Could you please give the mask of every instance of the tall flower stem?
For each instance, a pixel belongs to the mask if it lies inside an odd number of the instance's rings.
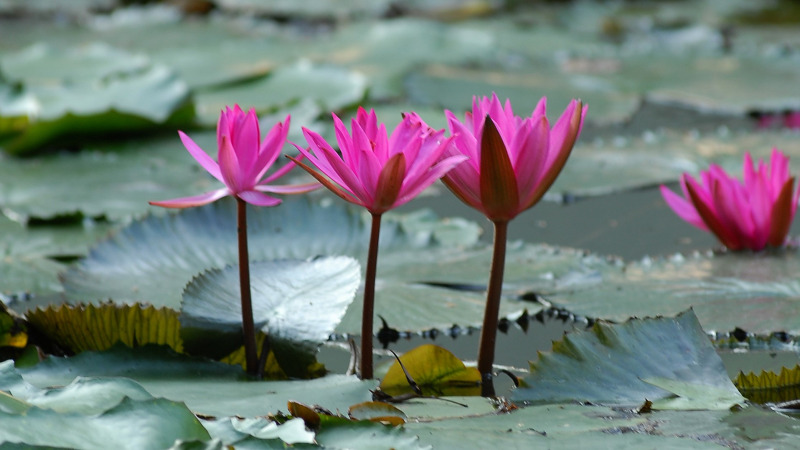
[[[368,252],[364,291],[362,321],[361,342],[361,350],[360,375],[362,379],[369,379],[373,378],[373,326],[374,306],[376,273],[380,228],[382,214],[372,214],[371,231]]]
[[[256,375],[258,372],[258,363],[251,296],[249,262],[247,231],[247,227],[246,202],[238,197],[236,197],[237,205],[237,230],[239,257],[239,269],[243,335],[244,339],[246,370],[249,375]]]
[[[495,395],[492,377],[492,371],[494,359],[500,302],[503,282],[506,249],[508,221],[494,221],[494,233],[493,252],[484,317],[479,344],[478,367],[482,380],[482,396],[487,397]]]

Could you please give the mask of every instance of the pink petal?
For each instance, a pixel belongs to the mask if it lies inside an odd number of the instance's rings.
[[[187,135],[181,131],[179,131],[179,136],[183,144],[192,157],[208,172],[215,178],[221,182],[224,182],[218,163],[214,160],[203,150]]]
[[[295,194],[306,193],[320,188],[322,186],[319,182],[310,183],[291,185],[257,185],[254,189],[260,192],[267,192],[279,194]]]
[[[664,185],[660,185],[660,189],[663,198],[669,207],[680,217],[685,221],[698,228],[709,232],[709,229],[700,216],[690,201],[677,195]]]
[[[152,201],[148,203],[152,205],[169,208],[184,208],[200,206],[211,203],[221,198],[232,194],[227,188],[223,188],[196,196],[185,197],[162,201]]]
[[[525,125],[518,130],[517,138],[514,143],[516,156],[514,167],[517,179],[520,199],[520,205],[523,210],[533,206],[533,197],[541,180],[547,158],[549,146],[549,128],[546,117],[542,116],[537,120],[527,119]]]
[[[286,142],[290,126],[291,117],[287,115],[284,122],[279,122],[274,126],[270,130],[260,145],[259,156],[254,166],[259,171],[251,178],[257,182],[262,179],[271,166],[273,165],[281,153],[283,147]]]
[[[222,146],[219,151],[219,158],[220,170],[226,186],[235,194],[240,192],[246,188],[243,175],[235,152],[229,140],[223,136],[222,142]]]
[[[414,198],[440,178],[467,159],[467,157],[460,155],[456,155],[444,159],[432,167],[422,176],[418,177],[410,183],[404,186],[393,207],[397,207],[406,203]]]
[[[237,159],[240,166],[247,175],[243,174],[243,178],[248,178],[259,171],[253,169],[258,157],[260,146],[260,131],[257,117],[254,109],[250,109],[246,114],[237,115],[234,119],[232,132],[230,136],[231,145],[234,149],[237,155]]]
[[[264,207],[276,206],[280,204],[281,200],[267,195],[261,192],[253,190],[248,190],[240,192],[235,195],[240,198],[246,202],[258,206],[266,206]]]

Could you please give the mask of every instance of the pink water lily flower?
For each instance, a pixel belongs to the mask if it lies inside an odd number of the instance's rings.
[[[456,167],[443,178],[443,182],[466,204],[480,211],[492,221],[512,219],[538,202],[553,183],[563,167],[580,133],[588,107],[573,99],[551,129],[546,114],[546,98],[541,99],[530,117],[522,118],[514,115],[510,101],[502,103],[494,93],[491,98],[474,98],[472,111],[467,112],[462,123],[451,111],[446,111],[449,126],[455,137],[453,149],[447,154],[462,154],[470,157],[467,162]]]
[[[381,218],[384,212],[408,202],[447,172],[467,158],[462,155],[442,156],[450,145],[452,138],[444,138],[444,130],[435,131],[426,125],[416,113],[407,113],[388,138],[385,126],[377,120],[374,110],[367,112],[359,106],[356,116],[351,122],[350,132],[336,115],[332,114],[340,155],[318,134],[306,129],[302,130],[310,148],[296,147],[315,166],[317,170],[298,160],[292,159],[334,193],[346,201],[363,206],[371,213],[372,218],[364,287],[359,374],[365,380],[373,377],[373,320],[376,272]]]
[[[278,186],[268,184],[285,174],[294,167],[294,163],[289,163],[265,178],[266,173],[278,157],[286,141],[289,128],[290,117],[274,126],[262,141],[257,117],[254,109],[245,112],[236,104],[232,110],[229,106],[221,112],[217,127],[218,158],[214,160],[187,135],[179,130],[179,135],[185,147],[194,159],[215,178],[223,183],[225,187],[199,195],[163,201],[150,201],[152,205],[170,208],[185,208],[208,204],[228,195],[235,196],[237,207],[237,234],[243,340],[245,351],[245,368],[250,375],[262,374],[258,362],[250,285],[246,207],[248,203],[260,206],[276,206],[282,201],[265,193],[292,194],[306,192],[318,188],[318,183]]]
[[[355,117],[352,121],[350,133],[337,115],[332,114],[340,155],[319,134],[304,128],[303,132],[310,148],[296,147],[319,171],[314,170],[303,162],[295,161],[338,196],[349,202],[363,206],[373,214],[379,214],[408,202],[467,157],[459,155],[442,158],[443,153],[449,146],[452,138],[444,138],[444,130],[436,131],[427,126],[415,112],[405,113],[402,120],[388,138],[384,124],[378,122],[374,110],[367,112],[360,106]]]
[[[719,166],[711,165],[709,170],[701,172],[699,182],[685,172],[681,178],[682,198],[662,184],[661,192],[664,199],[677,215],[694,226],[713,233],[729,250],[749,249],[757,251],[769,246],[780,246],[784,243],[797,208],[800,191],[794,189],[794,180],[789,171],[789,158],[777,149],[772,149],[769,166],[761,159],[755,169],[750,153],[745,153],[743,165],[744,178],[743,182],[731,177]]]
[[[280,155],[289,130],[290,119],[287,115],[285,122],[279,122],[271,129],[262,141],[257,117],[254,109],[245,112],[236,104],[232,110],[229,106],[221,112],[217,128],[218,157],[215,161],[187,135],[179,130],[180,138],[186,149],[199,164],[215,178],[224,184],[222,188],[199,195],[162,201],[153,201],[149,204],[170,208],[186,208],[207,204],[229,195],[235,196],[251,204],[261,206],[276,206],[282,201],[265,193],[292,194],[307,192],[320,186],[316,183],[280,186],[268,184],[284,175],[295,166],[294,162],[287,164],[265,178],[266,173]]]

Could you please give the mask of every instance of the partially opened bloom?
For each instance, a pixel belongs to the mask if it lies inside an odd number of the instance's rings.
[[[275,206],[282,202],[265,192],[289,194],[306,192],[319,187],[318,183],[287,186],[275,186],[267,184],[287,173],[295,165],[291,162],[265,178],[266,173],[278,157],[286,140],[289,128],[290,117],[274,126],[262,141],[257,117],[254,108],[245,113],[238,105],[221,112],[217,128],[218,157],[214,160],[188,136],[179,130],[179,135],[185,147],[194,159],[215,178],[224,184],[222,188],[199,195],[163,201],[151,201],[150,204],[170,208],[185,208],[208,204],[228,195],[234,196],[237,201],[237,228],[242,321],[247,372],[254,375],[259,374],[254,325],[251,300],[247,235],[246,203],[262,206]]]
[[[365,207],[372,215],[371,230],[366,269],[362,318],[360,374],[362,378],[373,378],[372,359],[373,316],[376,270],[381,216],[386,211],[409,201],[438,179],[449,170],[466,159],[463,155],[443,156],[453,138],[443,138],[444,131],[434,131],[423,122],[416,113],[407,113],[389,137],[384,125],[378,122],[374,111],[367,112],[360,107],[351,123],[350,133],[336,114],[332,115],[341,156],[319,135],[307,129],[303,130],[310,148],[296,147],[318,170],[298,160],[294,160],[334,193],[345,200]]]
[[[760,159],[756,169],[749,153],[745,153],[743,165],[744,181],[728,175],[720,166],[711,165],[709,170],[701,172],[699,182],[685,172],[681,178],[683,198],[662,185],[661,190],[663,198],[676,214],[694,226],[713,233],[723,245],[732,250],[760,250],[768,246],[779,246],[784,243],[797,208],[800,189],[794,190],[794,178],[789,173],[789,157],[773,148],[769,164]]]
[[[523,211],[532,207],[543,197],[562,169],[580,133],[587,109],[580,101],[572,100],[551,129],[546,114],[546,98],[541,99],[530,117],[522,118],[514,115],[510,101],[502,103],[494,93],[491,98],[474,98],[472,111],[467,112],[462,123],[451,111],[445,111],[455,143],[447,155],[458,154],[469,156],[468,160],[444,175],[443,181],[456,196],[468,205],[482,212],[494,225],[494,247],[478,356],[478,369],[482,376],[482,396],[494,396],[492,374],[500,301],[502,289],[508,222]]]
[[[446,111],[449,127],[454,136],[454,145],[448,154],[462,154],[469,157],[468,161],[456,167],[443,178],[443,182],[466,204],[480,211],[492,221],[512,219],[538,202],[553,183],[563,167],[580,133],[584,117],[589,109],[574,99],[551,129],[546,114],[546,98],[541,99],[530,117],[522,118],[514,115],[510,101],[502,103],[495,94],[490,98],[474,98],[472,111],[467,112],[462,123],[451,111]]]
[[[254,205],[263,206],[276,206],[282,201],[265,193],[291,194],[307,192],[320,186],[317,183],[279,186],[268,184],[284,175],[294,167],[294,163],[289,163],[265,178],[266,173],[281,153],[289,131],[290,117],[274,126],[262,140],[255,110],[251,109],[246,113],[236,104],[233,109],[227,107],[220,115],[217,128],[218,155],[216,160],[211,157],[186,134],[179,130],[179,136],[185,147],[194,159],[215,178],[224,184],[222,188],[199,195],[162,201],[153,201],[149,204],[170,208],[185,208],[208,204],[228,195],[232,195]]]
[[[367,112],[359,107],[356,117],[351,121],[351,133],[337,116],[333,114],[336,137],[341,156],[318,134],[307,129],[303,131],[310,148],[296,147],[319,171],[314,170],[303,162],[297,162],[334,193],[345,200],[362,206],[374,214],[379,214],[408,202],[467,157],[457,155],[441,158],[453,138],[444,138],[444,130],[435,131],[426,125],[415,112],[406,113],[400,123],[388,137],[384,124],[378,122],[374,111]]]

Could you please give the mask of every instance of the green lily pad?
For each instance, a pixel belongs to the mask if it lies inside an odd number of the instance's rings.
[[[720,359],[697,320],[690,309],[675,318],[631,319],[623,324],[616,325],[599,322],[590,330],[573,332],[554,344],[552,351],[540,353],[538,361],[531,363],[531,374],[523,379],[521,387],[512,392],[514,402],[527,403],[585,401],[610,404],[641,405],[647,400],[654,401],[654,409],[660,401],[661,409],[727,409],[745,401],[730,381]]]
[[[93,377],[123,377],[133,379],[144,387],[151,395],[185,403],[195,413],[220,417],[240,416],[245,417],[257,417],[285,410],[288,400],[320,405],[330,410],[347,410],[348,406],[371,399],[369,389],[375,389],[377,381],[370,380],[362,381],[353,376],[331,375],[313,380],[295,381],[246,381],[242,368],[199,358],[176,354],[164,348],[151,346],[134,349],[118,346],[102,352],[85,352],[70,358],[49,358],[34,366],[16,370],[25,381],[39,388],[69,384],[76,376]]]
[[[58,279],[58,273],[66,269],[65,265],[49,258],[58,254],[54,244],[54,236],[47,233],[41,234],[25,228],[19,224],[11,221],[4,217],[0,217],[0,254],[3,262],[0,266],[0,293],[7,294],[18,294],[25,293],[46,296],[51,296],[63,291]],[[6,300],[7,303],[15,303]]]
[[[344,66],[364,74],[369,81],[370,87],[369,97],[374,100],[382,100],[402,98],[404,93],[403,78],[422,63],[456,63],[483,59],[492,53],[496,44],[494,37],[486,31],[474,28],[464,29],[457,25],[415,18],[400,18],[391,21],[354,23],[350,26],[342,27],[326,39],[308,50],[308,58]]]
[[[361,281],[361,271],[355,259],[344,257],[322,257],[311,261],[289,260],[268,261],[251,265],[251,294],[255,327],[269,336],[269,345],[282,369],[290,376],[298,376],[306,371],[309,364],[314,362],[319,345],[328,339],[350,304]],[[190,353],[207,352],[209,348],[220,347],[225,339],[231,344],[222,354],[229,353],[240,346],[242,325],[238,266],[203,273],[191,280],[184,291],[180,318],[184,342]]]
[[[184,285],[196,274],[211,268],[222,268],[237,261],[233,202],[223,201],[203,207],[185,210],[175,215],[148,218],[135,222],[93,249],[90,255],[64,274],[63,281],[67,298],[72,302],[98,302],[109,298],[121,303],[143,302],[178,309]],[[485,283],[491,259],[491,247],[476,244],[479,228],[474,224],[459,220],[440,220],[429,211],[405,216],[386,215],[383,226],[378,266],[376,313],[384,316],[391,326],[412,330],[479,324],[483,313]],[[304,197],[289,197],[277,208],[252,208],[249,215],[250,255],[253,261],[287,258],[305,259],[321,255],[345,255],[364,260],[368,238],[367,219],[359,210],[348,207],[337,201],[325,206]],[[511,242],[508,247],[505,290],[507,299],[501,306],[501,315],[519,314],[524,308],[534,313],[541,305],[515,299],[521,293],[568,291],[597,282],[598,271],[617,270],[614,262],[576,250]],[[336,332],[360,332],[361,301],[352,303]]]
[[[165,67],[150,64],[146,57],[134,55],[100,44],[64,51],[45,46],[34,46],[18,54],[4,57],[1,62],[11,81],[22,82],[22,89],[6,95],[0,111],[0,129],[9,122],[24,120],[26,125],[19,134],[3,144],[6,151],[15,154],[26,154],[47,146],[61,146],[104,135],[146,132],[161,128],[170,128],[191,123],[194,113],[188,86]]]
[[[671,315],[689,307],[693,308],[700,322],[707,331],[730,331],[737,327],[758,334],[768,334],[775,331],[783,331],[795,334],[800,332],[800,316],[797,309],[800,293],[796,275],[800,267],[800,260],[796,247],[755,253],[749,252],[727,252],[672,256],[668,258],[649,258],[625,265],[622,270],[611,270],[598,277],[597,284],[587,289],[576,289],[572,292],[555,293],[550,299],[555,303],[579,315],[622,321],[631,316]]]
[[[0,389],[12,392],[15,398],[25,403],[25,408],[15,411],[0,407],[0,438],[5,442],[23,443],[29,445],[68,446],[72,448],[102,448],[109,445],[122,448],[132,445],[143,448],[154,446],[164,448],[178,439],[209,439],[209,435],[194,415],[181,403],[154,398],[137,383],[123,378],[79,378],[64,388],[37,388],[29,384],[16,374],[11,360],[0,364],[0,379],[4,383]],[[148,433],[141,433],[142,427],[147,427]]]
[[[197,93],[195,97],[197,104],[197,112],[202,123],[215,124],[220,112],[226,105],[239,104],[244,108],[255,107],[258,112],[268,112],[287,107],[307,99],[314,100],[324,111],[337,111],[356,104],[366,96],[368,83],[363,74],[332,65],[314,64],[307,60],[301,60],[294,64],[280,67],[271,72],[268,76],[250,82],[237,84]]]
[[[148,201],[179,197],[211,190],[219,183],[203,171],[185,150],[176,134],[168,137],[100,147],[96,146],[78,153],[62,153],[44,156],[34,159],[0,158],[0,202],[6,215],[25,224],[30,218],[50,220],[65,216],[103,217],[113,220],[125,219],[149,211],[164,211],[149,205]],[[192,137],[197,143],[210,151],[217,146],[214,133],[193,133]]]

